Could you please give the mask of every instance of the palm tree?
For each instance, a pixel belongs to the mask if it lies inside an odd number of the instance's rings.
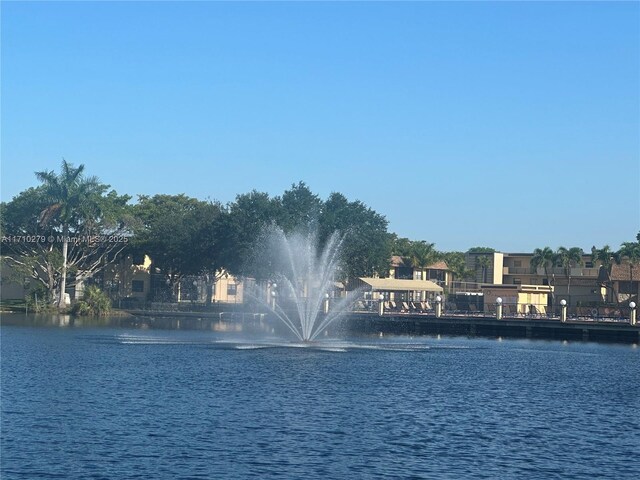
[[[609,245],[605,245],[599,249],[593,246],[591,250],[591,254],[592,262],[595,264],[599,263],[602,270],[608,274],[610,274],[611,267],[613,263],[620,263],[620,258],[618,252],[612,251]],[[609,299],[609,291],[613,296],[613,288],[610,280],[604,283],[607,292],[605,296]],[[617,303],[617,296],[616,301]]]
[[[445,261],[453,276],[453,281],[461,281],[473,279],[474,273],[471,269],[468,269],[465,260],[465,255],[461,252],[439,252],[438,254],[439,258]]]
[[[556,263],[563,268],[568,280],[567,294],[570,298],[571,272],[571,267],[583,264],[582,257],[584,252],[580,247],[573,247],[569,249],[564,247],[559,247],[555,255],[556,257]]]
[[[605,245],[601,249],[597,249],[595,246],[592,247],[591,252],[591,258],[594,263],[600,263],[603,268],[608,271],[613,263],[614,262],[618,263],[618,256],[617,252],[612,251],[609,245]]]
[[[491,259],[488,255],[484,255],[478,257],[476,261],[476,269],[482,269],[482,283],[487,283],[487,275],[488,269],[491,265]]]
[[[41,212],[39,220],[40,225],[54,224],[62,228],[63,245],[62,250],[62,268],[58,304],[58,308],[63,308],[65,304],[65,297],[68,255],[69,230],[82,224],[87,212],[98,210],[96,196],[101,194],[108,186],[100,184],[96,177],[83,177],[84,165],[75,168],[63,159],[60,175],[50,171],[36,172],[36,178],[42,182],[49,205]]]
[[[411,245],[409,257],[411,265],[414,269],[424,269],[435,262],[437,259],[437,253],[435,249],[435,244],[424,241],[416,241],[411,243]]]
[[[547,279],[547,284],[551,286],[551,283],[549,275],[549,267],[551,267],[555,264],[556,260],[556,255],[550,247],[547,246],[542,249],[538,248],[534,250],[532,258],[531,257],[530,265],[532,272],[536,272],[539,267],[543,267],[545,275]],[[554,293],[551,289],[551,300],[553,305],[554,299]]]

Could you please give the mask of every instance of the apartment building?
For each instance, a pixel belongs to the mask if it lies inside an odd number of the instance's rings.
[[[532,268],[533,253],[512,253],[495,252],[491,253],[467,253],[465,257],[467,267],[476,273],[475,281],[481,284],[506,285],[552,286],[555,302],[565,299],[570,307],[591,302],[600,302],[606,300],[606,295],[602,280],[599,276],[600,270],[599,265],[592,264],[591,255],[582,255],[582,265],[569,268],[555,266]]]

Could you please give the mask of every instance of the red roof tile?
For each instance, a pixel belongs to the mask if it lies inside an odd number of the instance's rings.
[[[635,264],[631,265],[622,263],[624,264],[616,264],[612,265],[611,270],[609,278],[613,281],[629,281],[631,277],[631,272],[633,276],[632,281],[640,281],[640,264]]]
[[[442,260],[428,266],[427,268],[433,270],[449,270],[449,268],[445,261]]]

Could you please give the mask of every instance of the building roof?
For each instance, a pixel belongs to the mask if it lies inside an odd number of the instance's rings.
[[[634,264],[625,263],[621,264],[612,264],[610,273],[609,277],[611,281],[640,281],[640,264]],[[630,276],[633,275],[633,278]]]
[[[369,286],[375,291],[421,291],[442,292],[443,288],[431,281],[421,280],[410,280],[386,278],[379,278],[361,277],[360,280]]]
[[[401,256],[397,255],[392,255],[391,260],[391,266],[395,267],[402,266],[409,266],[405,263],[405,259]]]
[[[447,264],[444,260],[441,260],[435,263],[431,265],[425,268],[432,270],[449,270],[449,268]]]

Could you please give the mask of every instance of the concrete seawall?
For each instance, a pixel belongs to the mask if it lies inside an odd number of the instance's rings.
[[[374,316],[370,314],[351,314],[346,319],[348,328],[354,332],[370,333],[424,335],[453,335],[474,337],[547,339],[552,340],[611,342],[621,343],[640,344],[640,327],[631,325],[626,321],[569,320],[564,323],[557,319],[535,318],[507,318],[499,320],[492,316],[444,316],[440,317],[411,314]]]
[[[497,338],[524,338],[554,340],[608,342],[632,344],[640,344],[640,326],[631,326],[627,320],[570,319],[563,323],[559,318],[505,318],[498,320],[493,316],[475,315],[446,315],[439,317],[431,314],[395,314],[391,313],[380,316],[372,312],[360,312],[347,314],[330,327],[332,333],[338,330],[347,334],[357,334],[438,335]],[[249,327],[258,324],[264,326],[281,324],[279,320],[267,313],[221,312],[186,312],[130,310],[129,313],[144,323],[172,326],[171,320],[181,319],[182,328],[211,328],[217,323]]]

